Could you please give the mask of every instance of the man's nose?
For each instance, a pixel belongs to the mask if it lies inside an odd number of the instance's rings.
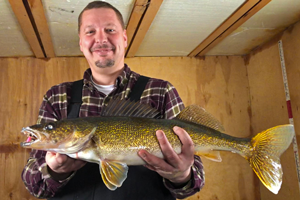
[[[96,35],[95,36],[96,43],[101,43],[99,44],[106,43],[107,43],[107,33],[106,35],[105,31],[98,31]]]

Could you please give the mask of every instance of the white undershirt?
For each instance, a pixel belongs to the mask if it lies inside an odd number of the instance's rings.
[[[91,76],[92,83],[97,90],[105,94],[106,95],[107,95],[114,89],[114,85],[100,85],[96,84],[93,80],[93,77]]]

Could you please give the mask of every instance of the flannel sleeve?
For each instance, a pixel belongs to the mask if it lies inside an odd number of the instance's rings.
[[[66,179],[61,181],[57,181],[51,178],[50,174],[48,172],[48,168],[45,159],[46,151],[38,150],[32,150],[26,165],[23,170],[21,176],[27,190],[34,196],[38,198],[46,198],[53,197],[59,190],[61,188],[70,180],[74,173]],[[56,121],[60,119],[61,115],[56,108],[60,104],[56,101],[58,97],[61,97],[61,95],[53,95],[54,91],[49,90],[45,96],[44,96],[42,104],[39,111],[39,114],[37,123],[41,123],[45,122]]]
[[[204,185],[205,181],[205,179],[202,161],[201,160],[199,156],[195,155],[194,158],[194,163],[192,167],[192,177],[191,179],[184,187],[180,188],[175,188],[172,184],[171,182],[166,179],[164,179],[164,183],[167,189],[168,188],[169,189],[173,196],[179,199],[183,199],[192,195],[196,193],[201,190]]]

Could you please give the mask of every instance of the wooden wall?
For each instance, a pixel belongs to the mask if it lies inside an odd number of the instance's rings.
[[[223,123],[227,133],[234,136],[243,137],[251,136],[263,130],[279,124],[288,123],[286,107],[281,75],[277,43],[267,45],[247,58],[230,56],[208,57],[203,59],[176,57],[131,58],[126,60],[132,70],[145,75],[168,80],[176,87],[185,104],[188,105],[196,103],[205,108]],[[24,139],[20,133],[21,128],[35,123],[42,98],[47,89],[53,85],[66,81],[72,81],[82,78],[82,74],[88,66],[84,58],[75,58],[56,58],[45,60],[30,58],[0,58],[0,65],[0,182],[0,193],[1,199],[35,199],[26,190],[21,180],[20,175],[28,157],[28,151],[20,148],[18,143]],[[223,159],[222,163],[217,163],[203,159],[206,176],[206,184],[203,191],[187,199],[194,200],[198,199],[205,200],[236,200],[299,199],[295,171],[295,165],[291,147],[282,157],[284,176],[283,185],[280,193],[276,196],[267,191],[264,187],[259,187],[259,182],[246,160],[235,154],[224,152],[220,153]],[[282,38],[285,50],[296,129],[299,134],[299,98],[299,83],[300,69],[297,65],[299,61],[300,43],[297,37],[300,33],[299,26],[295,26],[295,28],[284,34]]]
[[[254,51],[246,60],[248,70],[252,113],[251,118],[252,131],[257,132],[275,125],[289,123],[281,67],[279,53],[278,41],[281,39],[283,43],[283,48],[285,57],[285,61],[290,92],[292,108],[296,133],[298,140],[298,145],[300,145],[299,141],[300,135],[300,82],[299,84],[300,76],[300,41],[299,37],[300,31],[300,22],[291,27],[282,34],[272,40],[268,43]],[[282,188],[277,196],[266,190],[261,184],[261,200],[267,200],[271,199],[276,200],[284,199],[293,200],[300,199],[299,186],[297,179],[297,175],[293,149],[291,144],[289,149],[284,153],[281,160],[284,174]]]

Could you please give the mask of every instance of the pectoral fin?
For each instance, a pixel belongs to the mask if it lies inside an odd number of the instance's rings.
[[[121,187],[122,183],[124,182],[127,177],[128,170],[128,166],[125,164],[120,162],[112,161],[108,161],[104,160],[100,162],[100,171],[103,181],[107,187],[111,190],[115,190],[117,187]]]
[[[221,155],[220,157],[220,152],[218,151],[203,151],[201,152],[196,152],[195,154],[199,156],[205,157],[207,159],[217,162],[221,162],[222,160]]]
[[[94,127],[91,131],[90,133],[85,136],[81,138],[74,140],[73,137],[74,134],[76,134],[76,129],[73,134],[73,135],[71,135],[63,141],[61,143],[58,147],[57,150],[57,152],[67,154],[71,154],[79,152],[79,151],[85,147],[85,146],[90,140],[93,136],[97,128],[98,127]]]

